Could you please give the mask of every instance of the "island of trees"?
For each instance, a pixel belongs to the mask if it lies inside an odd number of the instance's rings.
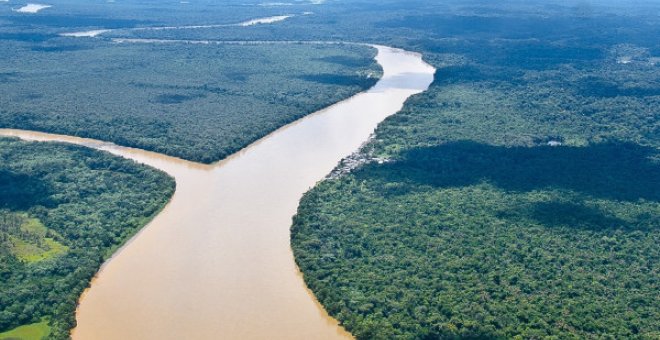
[[[8,41],[0,54],[7,62],[0,66],[0,110],[0,127],[16,128],[92,138],[161,153],[189,160],[208,163],[220,160],[284,125],[371,87],[380,76],[380,66],[374,61],[375,49],[363,46],[337,45],[272,44],[258,45],[126,44],[121,44],[100,40],[85,43],[85,48],[69,50],[61,46],[69,39],[57,38],[50,43],[57,45],[46,53],[29,41]]]

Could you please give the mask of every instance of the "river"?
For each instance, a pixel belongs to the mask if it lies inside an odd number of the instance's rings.
[[[177,187],[171,201],[150,223],[105,263],[81,299],[77,312],[78,325],[71,334],[74,339],[329,339],[352,337],[322,307],[307,288],[295,263],[290,245],[290,224],[301,196],[332,170],[341,159],[359,148],[382,120],[398,111],[409,96],[424,91],[433,80],[434,68],[423,62],[420,55],[377,45],[378,51],[376,59],[384,70],[383,77],[370,89],[279,129],[228,158],[210,166],[94,140],[17,130],[0,130],[0,134],[18,136],[27,140],[71,142],[103,150],[161,169],[175,178]]]

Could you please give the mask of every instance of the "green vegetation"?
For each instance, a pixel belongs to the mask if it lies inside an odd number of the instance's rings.
[[[641,153],[627,159],[619,156],[630,150],[624,146],[606,146],[599,150],[578,150],[546,147],[493,151],[491,146],[458,142],[440,147],[427,156],[437,158],[421,161],[412,157],[382,166],[371,165],[341,179],[325,181],[306,196],[295,220],[293,241],[296,257],[306,276],[308,284],[331,313],[359,338],[425,338],[468,337],[509,338],[519,335],[525,338],[541,338],[549,336],[583,338],[608,334],[620,338],[657,336],[660,316],[658,270],[660,232],[659,173],[656,166],[625,166],[621,175],[615,164],[594,173],[589,166],[573,177],[566,171],[552,172],[592,151],[600,158],[618,150],[618,157],[602,160],[622,164],[647,154]],[[615,191],[631,177],[640,175],[639,186],[621,194]],[[515,167],[501,165],[531,159],[532,164]],[[594,182],[583,187],[579,177],[592,177]],[[566,185],[566,174],[580,184]],[[485,166],[495,166],[494,173],[488,174]],[[612,181],[613,191],[601,189]],[[560,165],[545,167],[558,160]],[[637,198],[627,202],[626,195]]]
[[[121,44],[104,41],[83,42],[81,47],[70,49],[62,46],[76,39],[58,38],[49,42],[49,53],[33,42],[4,42],[3,59],[7,61],[0,66],[0,93],[0,126],[41,131],[99,139],[197,161],[208,163],[224,158],[280,127],[368,88],[376,82],[380,69],[373,59],[376,50],[361,46],[278,44],[255,45]]]
[[[35,16],[20,16],[0,6],[0,39],[4,63],[0,68],[0,125],[95,137],[205,162],[216,160],[283,124],[328,103],[345,97],[375,81],[363,77],[375,68],[366,49],[341,46],[274,45],[270,46],[159,45],[110,44],[106,39],[73,39],[57,37],[57,33],[100,28],[120,28],[106,36],[171,39],[288,40],[336,40],[380,43],[421,52],[439,70],[430,91],[410,99],[403,111],[380,125],[375,140],[364,148],[361,157],[388,158],[383,164],[372,163],[338,179],[326,180],[304,197],[292,229],[294,253],[308,284],[329,312],[360,339],[525,338],[627,338],[656,339],[660,337],[660,249],[660,121],[657,116],[660,105],[660,28],[657,2],[575,1],[374,0],[328,1],[321,6],[296,1],[290,6],[260,6],[261,1],[200,1],[185,7],[176,3],[131,2],[118,6],[69,0]],[[245,27],[129,31],[133,27],[236,23],[250,18],[296,13],[283,23]],[[77,248],[55,236],[51,237],[70,249],[34,265],[65,259]],[[37,218],[65,239],[67,235],[39,214],[28,211],[27,218]],[[104,239],[95,236],[78,238],[77,242]]]
[[[40,340],[46,338],[50,333],[50,328],[47,321],[42,321],[40,322],[18,327],[12,330],[6,332],[0,333],[0,340]]]
[[[49,237],[49,231],[38,219],[28,218],[24,215],[19,215],[4,211],[0,211],[0,218],[9,246],[10,251],[13,256],[26,263],[32,263],[53,258],[67,252],[68,248],[55,240],[54,237],[62,239],[54,231],[52,237]]]
[[[51,143],[22,142],[16,139],[0,138],[0,281],[0,332],[0,338],[38,339],[49,334],[51,338],[61,339],[68,338],[69,329],[75,325],[74,312],[78,298],[100,266],[116,247],[122,244],[151,219],[164,205],[174,191],[174,181],[163,173],[115,156],[81,147]]]
[[[303,198],[292,229],[292,245],[306,282],[333,317],[337,318],[359,339],[525,338],[660,338],[660,68],[656,58],[660,51],[657,40],[649,38],[658,33],[658,19],[616,8],[588,7],[588,17],[575,8],[539,4],[499,6],[496,12],[487,4],[472,3],[450,7],[440,14],[414,13],[415,10],[393,10],[408,13],[400,18],[381,21],[378,25],[391,33],[402,29],[418,39],[392,40],[402,46],[423,51],[426,59],[439,69],[429,91],[409,99],[401,113],[387,119],[358,157],[389,160],[369,163],[348,174],[322,182]],[[427,13],[441,13],[426,1]]]

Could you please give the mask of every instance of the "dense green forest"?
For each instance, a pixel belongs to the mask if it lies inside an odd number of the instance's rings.
[[[470,3],[445,10],[411,14],[375,24],[387,30],[405,30],[412,39],[390,39],[407,48],[419,50],[439,70],[429,91],[409,99],[403,111],[386,120],[357,157],[379,159],[344,176],[326,180],[305,195],[294,222],[292,242],[296,258],[308,284],[328,311],[359,339],[523,338],[528,339],[638,338],[651,340],[660,337],[660,116],[660,75],[658,35],[660,22],[647,13],[626,9],[591,6],[578,7],[542,4],[499,6]]]
[[[122,5],[65,0],[37,15],[21,16],[0,2],[0,43],[7,63],[0,66],[1,125],[92,136],[206,162],[220,158],[250,140],[236,137],[250,131],[250,139],[307,111],[299,110],[268,116],[261,110],[240,117],[210,117],[228,99],[232,108],[310,107],[340,87],[345,90],[336,100],[375,80],[364,76],[375,70],[368,49],[283,45],[281,46],[127,45],[112,43],[112,37],[192,40],[332,40],[386,44],[423,53],[425,59],[439,69],[430,90],[409,100],[402,112],[385,121],[358,157],[389,160],[379,165],[373,162],[342,177],[324,181],[304,197],[291,233],[296,259],[311,290],[334,317],[360,339],[444,339],[444,338],[660,338],[660,9],[656,1],[529,1],[354,0],[321,2],[296,1],[285,6],[266,6],[261,0],[201,1],[189,4],[128,1]],[[250,18],[293,14],[281,24],[197,29],[132,30],[137,27],[236,23]],[[57,35],[74,30],[117,29],[97,39],[62,38]],[[48,237],[63,247],[38,245],[38,255],[73,249],[53,234]],[[83,90],[84,97],[48,90],[52,82],[71,91]],[[60,69],[71,72],[67,82],[54,82]],[[69,109],[78,106],[94,109],[112,102],[105,112]],[[237,94],[260,99],[232,102],[228,96]],[[282,64],[282,69],[268,77],[263,70]],[[27,226],[40,216],[21,215]],[[307,98],[306,95],[328,90],[323,98]],[[111,79],[103,84],[96,83],[102,75]]]
[[[0,339],[26,335],[30,338],[45,334],[54,339],[68,339],[69,331],[75,324],[74,313],[78,298],[102,263],[120,245],[126,241],[162,208],[174,191],[174,180],[161,172],[109,154],[81,147],[52,143],[26,142],[8,138],[0,138],[0,282]]]
[[[284,125],[372,86],[379,77],[380,68],[373,59],[376,50],[364,46],[288,45],[255,45],[119,44],[97,41],[83,43],[85,48],[70,49],[62,45],[73,38],[63,38],[46,52],[31,42],[3,42],[7,49],[0,52],[6,61],[0,65],[0,127],[27,129],[99,139],[197,161],[208,163],[224,158],[274,130]]]

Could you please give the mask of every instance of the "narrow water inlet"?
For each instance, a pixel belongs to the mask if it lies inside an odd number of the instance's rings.
[[[158,154],[85,139],[16,130],[0,130],[1,135],[12,135],[31,140],[55,140],[85,145],[110,152],[161,169],[176,178],[176,192],[164,210],[105,264],[81,299],[77,314],[78,326],[71,335],[76,339],[331,339],[351,337],[323,309],[307,289],[295,264],[290,245],[290,224],[301,196],[332,170],[342,158],[356,150],[371,134],[379,122],[400,110],[405,100],[412,95],[424,91],[432,82],[435,69],[422,61],[421,55],[378,45],[377,59],[384,70],[383,78],[371,89],[279,129],[229,158],[211,165],[204,165]]]

